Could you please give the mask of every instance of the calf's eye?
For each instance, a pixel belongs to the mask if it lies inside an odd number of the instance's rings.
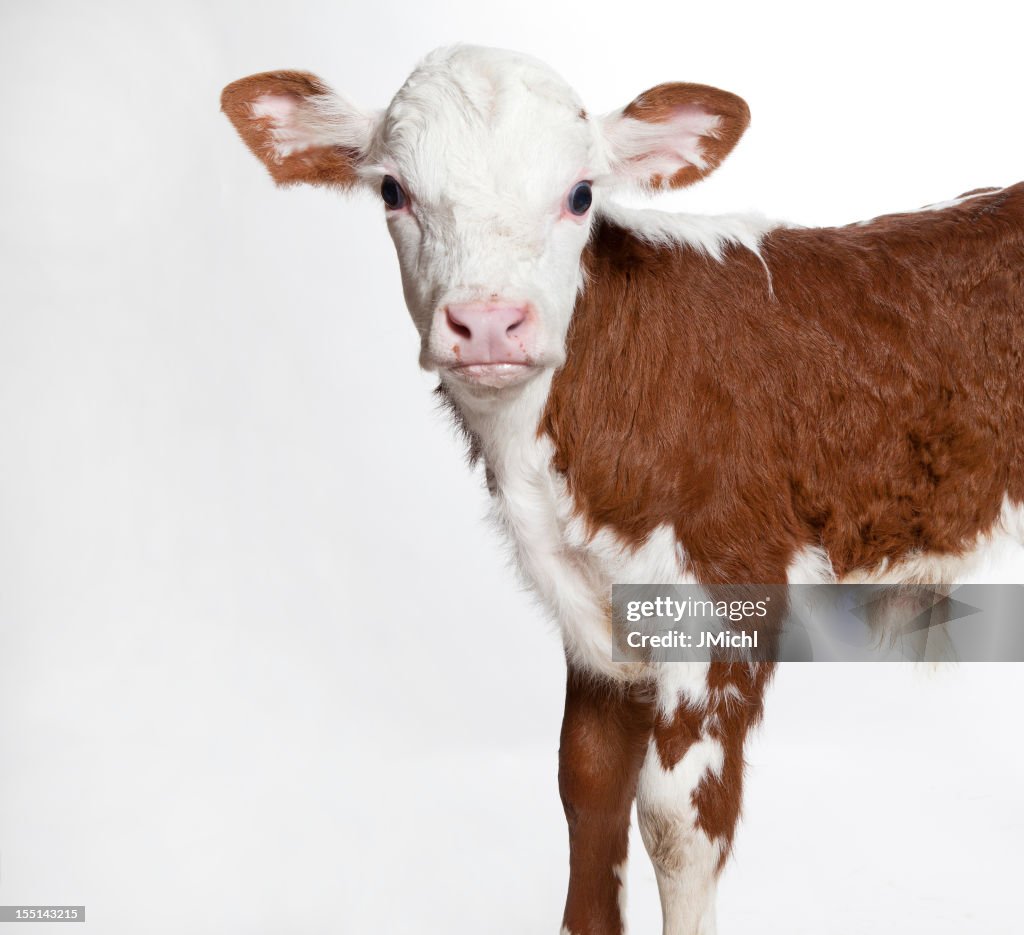
[[[386,175],[383,179],[381,185],[381,196],[385,204],[391,210],[402,208],[406,202],[406,196],[400,184],[390,175]]]
[[[572,188],[568,196],[567,202],[569,210],[572,214],[579,216],[586,214],[592,203],[592,190],[591,183],[587,181],[581,181]]]

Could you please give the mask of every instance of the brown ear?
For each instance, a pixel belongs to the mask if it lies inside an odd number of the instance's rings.
[[[221,107],[247,146],[265,165],[276,182],[283,185],[301,183],[347,188],[358,182],[357,168],[369,148],[377,122],[376,115],[362,112],[334,93],[313,74],[295,71],[278,71],[253,75],[230,84],[222,92]]]
[[[736,144],[749,124],[750,112],[744,100],[733,94],[708,86],[689,83],[670,83],[657,86],[641,94],[622,110],[605,118],[604,125],[616,173],[644,187],[657,188],[677,188],[692,184],[716,169]]]

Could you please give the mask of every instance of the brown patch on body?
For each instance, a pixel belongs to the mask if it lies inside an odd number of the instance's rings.
[[[598,224],[584,258],[590,281],[575,310],[567,341],[567,363],[556,373],[540,430],[554,441],[554,461],[590,530],[611,529],[628,545],[639,546],[658,525],[672,524],[690,570],[703,583],[784,583],[788,565],[801,548],[823,546],[839,576],[924,553],[963,554],[998,518],[1004,496],[1024,501],[1024,183],[947,209],[882,217],[863,225],[825,229],[776,229],[763,239],[761,250],[774,290],[759,259],[744,247],[727,247],[723,264],[684,246],[652,246],[605,220]],[[628,375],[615,380],[627,360]]]
[[[279,155],[274,142],[274,120],[269,117],[253,117],[253,103],[262,96],[290,97],[300,104],[309,98],[330,93],[330,89],[313,74],[297,71],[277,71],[262,73],[238,80],[224,88],[221,98],[221,108],[248,147],[267,168],[275,182],[281,185],[302,183],[346,188],[357,182],[356,165],[361,156],[353,150],[335,146],[315,146],[283,157]]]

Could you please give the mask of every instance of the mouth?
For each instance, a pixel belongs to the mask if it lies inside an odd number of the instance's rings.
[[[453,377],[466,384],[496,388],[501,388],[525,382],[540,369],[532,364],[503,362],[497,363],[462,364],[446,368]]]

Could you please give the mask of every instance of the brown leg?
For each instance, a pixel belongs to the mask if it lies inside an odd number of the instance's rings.
[[[614,686],[569,668],[559,759],[559,787],[569,829],[570,847],[570,879],[562,930],[573,935],[622,935],[624,924],[620,908],[620,893],[627,854],[631,808],[652,725],[653,703],[639,689]]]

